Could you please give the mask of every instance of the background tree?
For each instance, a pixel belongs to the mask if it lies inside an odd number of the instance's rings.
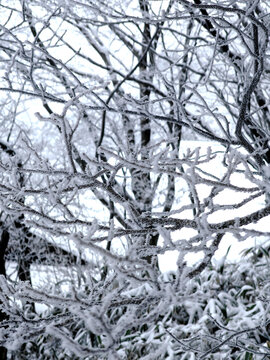
[[[269,215],[269,171],[268,36],[269,6],[266,1],[146,1],[72,1],[64,2],[27,0],[1,2],[2,19],[0,43],[2,85],[1,89],[1,170],[0,197],[2,234],[0,247],[1,271],[1,358],[20,354],[26,358],[103,358],[162,359],[177,356],[182,359],[197,356],[203,359],[218,356],[269,356],[267,299],[259,300],[262,288],[267,294],[267,286],[259,287],[253,275],[251,288],[245,288],[250,269],[211,267],[211,261],[225,234],[232,234],[237,239],[244,240],[251,236],[261,238],[270,234],[254,225]],[[197,147],[181,153],[182,139],[203,140],[220,144],[218,155],[210,146],[206,154]],[[159,257],[173,250],[179,252],[174,274],[161,274]],[[255,322],[233,320],[239,308]],[[197,253],[201,256],[195,266],[188,263],[188,255]],[[268,272],[268,264],[261,263],[263,282]],[[228,280],[237,269],[244,279]],[[250,295],[257,311],[247,309]],[[41,313],[36,304],[46,304],[47,310]],[[224,195],[232,198],[224,204]],[[46,268],[47,278],[41,275]]]

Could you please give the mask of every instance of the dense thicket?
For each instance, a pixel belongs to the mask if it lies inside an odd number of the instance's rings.
[[[214,256],[221,243],[243,241],[251,237],[259,243],[267,241],[269,234],[269,131],[269,5],[267,1],[213,0],[175,1],[125,0],[103,1],[6,0],[1,2],[0,49],[1,94],[0,101],[0,200],[1,216],[0,267],[1,307],[0,358],[51,359],[196,359],[261,359],[269,357],[268,273],[269,269],[267,245],[249,259],[234,265],[214,262]],[[197,140],[209,142],[207,150],[195,145]],[[164,272],[161,265],[164,259],[171,272]]]

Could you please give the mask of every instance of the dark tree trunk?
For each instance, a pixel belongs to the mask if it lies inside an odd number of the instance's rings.
[[[3,230],[2,230],[0,246],[0,275],[6,276],[5,261],[5,254],[6,250],[9,240],[9,232],[5,229]],[[4,346],[0,346],[0,360],[6,360],[7,358],[7,350]],[[7,315],[4,312],[0,311],[0,323],[4,322],[3,321],[8,319]]]

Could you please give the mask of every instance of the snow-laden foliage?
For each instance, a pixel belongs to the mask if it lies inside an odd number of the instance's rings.
[[[17,293],[17,299],[29,299],[55,305],[40,315],[30,316],[29,306],[17,307],[16,315],[17,319],[10,328],[13,334],[8,347],[26,359],[73,359],[77,358],[94,359],[195,359],[262,359],[270,356],[270,347],[269,336],[270,328],[269,301],[270,291],[269,287],[270,263],[267,249],[267,256],[255,250],[253,257],[243,258],[243,262],[238,264],[221,263],[209,266],[198,276],[189,281],[184,288],[176,289],[176,273],[172,272],[161,275],[159,281],[160,289],[154,289],[146,284],[125,292],[125,300],[116,302],[116,295],[119,291],[114,283],[108,281],[99,297],[95,299],[86,287],[82,286],[75,299],[69,294],[61,292],[55,287],[51,296],[32,290],[25,284],[9,290],[12,299]],[[20,339],[24,336],[30,338],[22,352]],[[15,305],[11,301],[10,310],[14,312]],[[6,286],[1,278],[1,286]],[[61,331],[60,326],[66,329]],[[104,292],[107,287],[108,293]]]
[[[243,260],[237,265],[224,265],[224,260],[215,260],[216,251],[225,245],[255,239],[258,245],[269,238],[270,120],[269,95],[269,1],[213,0],[172,0],[168,1],[128,0],[101,1],[77,0],[2,0],[1,4],[0,45],[0,122],[1,126],[0,143],[0,358],[53,359],[193,359],[268,358],[268,259],[257,254],[253,260]],[[207,147],[201,145],[201,141],[208,141]]]

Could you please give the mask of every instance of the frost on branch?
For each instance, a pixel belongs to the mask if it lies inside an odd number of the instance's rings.
[[[269,111],[268,28],[269,6],[266,1],[184,1],[130,1],[98,2],[69,0],[65,2],[16,0],[0,3],[4,21],[1,26],[0,69],[3,82],[0,88],[0,224],[1,228],[0,251],[0,358],[20,357],[27,359],[196,359],[261,358],[269,356],[268,274],[269,200]],[[244,260],[232,265],[225,260],[227,248],[232,245],[229,255],[237,251],[237,246],[252,240],[260,247],[251,249]]]
[[[259,299],[261,293],[251,272],[251,266],[232,266],[225,270],[223,265],[212,268],[211,261],[223,237],[233,236],[235,242],[256,235],[259,239],[267,235],[255,224],[269,214],[270,206],[263,206],[264,183],[261,176],[246,166],[248,157],[236,150],[223,155],[209,149],[206,154],[201,150],[193,151],[189,148],[177,159],[172,160],[156,150],[156,157],[144,164],[141,160],[128,161],[104,147],[103,152],[107,159],[106,174],[111,182],[116,181],[118,173],[136,168],[146,172],[154,179],[165,174],[174,176],[176,193],[181,194],[181,201],[176,200],[170,211],[161,211],[168,182],[161,179],[155,190],[161,194],[153,200],[153,212],[140,213],[127,183],[125,193],[121,190],[122,180],[114,186],[102,182],[98,163],[91,175],[69,174],[63,169],[33,172],[28,186],[23,189],[24,203],[19,203],[13,194],[20,191],[15,185],[5,190],[10,192],[5,207],[11,219],[14,211],[25,216],[25,226],[32,234],[29,258],[32,271],[36,278],[31,277],[31,282],[19,282],[11,274],[9,280],[1,278],[2,308],[7,317],[2,326],[3,344],[11,351],[19,350],[23,343],[27,343],[32,352],[37,341],[42,345],[42,350],[46,353],[53,343],[68,354],[74,353],[79,357],[105,358],[111,354],[121,358],[130,352],[162,354],[208,353],[213,346],[225,353],[230,349],[236,337],[244,347],[260,350],[254,341],[266,336],[268,320],[264,317],[265,301]],[[97,208],[93,209],[91,204],[97,204],[91,193],[98,192],[108,201],[113,201],[115,214],[113,218],[108,214],[95,218]],[[16,243],[25,246],[16,236],[16,227],[10,226],[11,239],[6,258],[16,262],[21,253],[16,252]],[[175,271],[161,274],[158,264],[160,256],[172,261],[168,255],[172,251],[177,252],[178,260],[170,265]],[[217,173],[212,165],[223,156],[225,165]],[[244,300],[248,295],[254,299],[256,310],[249,310],[249,301]],[[240,308],[243,315],[243,321],[233,320],[227,323],[227,317],[240,316]],[[250,344],[245,344],[245,335],[255,334]],[[157,245],[149,244],[152,236],[160,236]],[[200,254],[196,264],[190,260],[191,254]],[[214,337],[213,341],[200,340],[208,334]],[[268,273],[262,264],[262,282]],[[42,181],[53,185],[49,188],[42,185]],[[39,303],[47,306],[41,312]],[[34,182],[37,176],[41,179],[38,184]],[[256,210],[259,198],[262,205]],[[46,215],[43,210],[44,205],[48,209]],[[70,195],[72,202],[65,203]],[[31,171],[24,166],[25,173]]]

